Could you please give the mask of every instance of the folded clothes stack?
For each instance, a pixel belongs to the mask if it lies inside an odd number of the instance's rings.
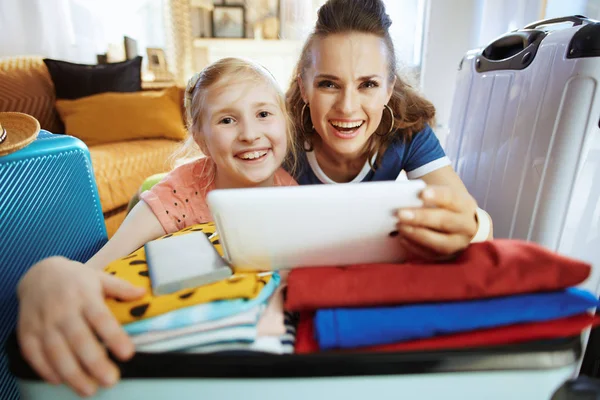
[[[295,322],[291,315],[285,315],[283,308],[284,302],[285,274],[275,273],[248,273],[236,272],[229,278],[210,284],[165,295],[156,296],[152,293],[144,247],[133,253],[108,265],[104,270],[137,286],[145,287],[147,291],[143,297],[134,301],[121,302],[116,299],[106,299],[106,303],[132,339],[138,352],[157,352],[176,351],[202,353],[251,351],[279,354],[293,353],[295,341]],[[172,235],[179,235],[201,230],[209,236],[215,232],[214,224],[200,224]],[[215,235],[212,240],[217,250],[222,252]]]
[[[295,353],[309,353],[323,351],[408,351],[471,348],[518,343],[536,340],[562,338],[578,335],[587,328],[599,324],[599,319],[588,312],[598,306],[598,299],[590,293],[575,287],[587,279],[591,269],[588,264],[558,254],[532,243],[515,240],[498,239],[493,241],[473,244],[456,259],[448,262],[365,265],[342,267],[316,267],[296,269],[289,273],[286,310],[300,312]]]

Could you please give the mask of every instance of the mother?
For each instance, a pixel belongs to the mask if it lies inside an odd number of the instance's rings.
[[[492,238],[491,219],[483,210],[479,209],[452,167],[430,126],[436,113],[433,105],[414,90],[399,76],[393,43],[388,30],[392,23],[381,0],[329,0],[319,10],[315,29],[305,44],[295,71],[295,78],[287,93],[287,103],[306,151],[301,153],[299,172],[297,178],[300,184],[334,183],[397,180],[404,169],[409,179],[422,179],[429,186],[420,194],[427,208],[398,210],[400,241],[416,257],[433,259],[448,257],[465,248],[471,242]]]

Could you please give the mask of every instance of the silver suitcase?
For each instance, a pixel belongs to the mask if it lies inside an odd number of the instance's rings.
[[[446,149],[455,169],[479,204],[493,219],[495,237],[523,239],[536,242],[558,252],[588,261],[596,267],[583,287],[597,293],[600,270],[600,49],[600,23],[581,16],[569,17],[540,21],[504,35],[483,48],[468,51],[460,63]]]

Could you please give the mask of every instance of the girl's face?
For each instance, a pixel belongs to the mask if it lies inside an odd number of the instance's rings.
[[[285,159],[287,147],[286,122],[284,112],[279,105],[276,91],[269,84],[250,80],[245,80],[208,89],[205,95],[202,113],[203,121],[200,134],[203,140],[200,146],[216,163],[216,187],[223,188],[261,186],[273,186],[274,175]]]
[[[378,127],[381,121],[385,106],[391,97],[394,83],[389,81],[388,54],[384,41],[375,35],[362,33],[351,33],[330,35],[314,42],[312,52],[312,63],[299,82],[304,102],[308,103],[312,123],[321,140],[321,145],[331,152],[350,158],[361,156],[368,140]]]

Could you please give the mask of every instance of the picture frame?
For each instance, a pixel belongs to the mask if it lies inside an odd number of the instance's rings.
[[[148,60],[148,69],[152,71],[163,72],[168,70],[167,67],[166,59],[164,50],[161,48],[148,48],[146,49]]]
[[[246,6],[246,0],[224,0],[224,4],[227,5],[244,6]]]
[[[246,10],[244,6],[226,5],[219,6],[215,4],[212,14],[212,36],[215,38],[246,38],[245,29],[245,16]]]
[[[169,81],[173,80],[173,76],[168,69],[165,53],[164,49],[160,48],[147,48],[146,51],[148,59],[147,62],[147,71],[149,72],[149,76],[152,76],[152,81]]]

